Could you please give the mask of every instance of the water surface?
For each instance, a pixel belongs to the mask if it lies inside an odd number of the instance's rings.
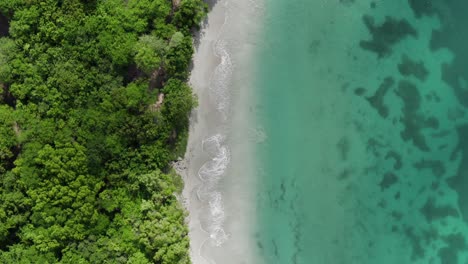
[[[280,0],[265,2],[265,28],[257,56],[257,109],[259,123],[265,132],[266,140],[258,145],[259,163],[257,250],[266,263],[368,264],[421,263],[468,263],[468,66],[468,31],[464,28],[468,21],[464,12],[468,7],[463,1],[435,1],[403,0],[385,1],[343,0],[337,1]]]

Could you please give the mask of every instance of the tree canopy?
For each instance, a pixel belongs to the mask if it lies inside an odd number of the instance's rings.
[[[207,9],[202,0],[183,0],[176,6],[169,0],[0,0],[0,15],[7,19],[8,34],[0,38],[0,263],[189,263],[187,228],[185,224],[185,212],[175,197],[180,180],[171,170],[170,163],[175,160],[187,136],[189,111],[197,103],[187,82],[189,64],[193,51],[191,30],[197,28]]]

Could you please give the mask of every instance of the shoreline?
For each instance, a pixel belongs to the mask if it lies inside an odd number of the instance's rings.
[[[195,51],[193,57],[192,68],[189,83],[198,100],[198,104],[197,108],[193,109],[190,118],[189,134],[187,143],[186,152],[184,157],[185,169],[180,173],[184,181],[184,188],[182,194],[184,201],[184,206],[188,213],[187,221],[189,230],[190,250],[191,263],[209,263],[205,258],[201,256],[201,247],[210,236],[201,228],[200,215],[202,204],[198,199],[196,192],[196,188],[202,183],[198,176],[198,170],[208,158],[203,151],[201,142],[204,138],[213,128],[213,124],[216,119],[211,112],[215,109],[213,103],[209,100],[208,91],[210,73],[213,72],[218,62],[216,57],[212,52],[210,47],[221,27],[223,19],[223,11],[216,2],[211,8],[204,23],[198,33],[195,40]]]
[[[252,160],[253,148],[256,140],[249,127],[252,123],[250,110],[253,101],[248,86],[252,84],[252,71],[249,71],[250,57],[253,49],[252,22],[252,1],[243,0],[232,3],[226,0],[212,2],[206,19],[194,40],[195,46],[191,76],[189,82],[198,99],[198,107],[193,109],[190,119],[189,137],[185,156],[178,170],[184,181],[184,188],[182,194],[184,207],[189,213],[187,219],[189,231],[191,261],[195,264],[216,263],[253,263],[253,236],[250,229],[255,223],[253,211],[255,211],[253,165],[248,163]]]

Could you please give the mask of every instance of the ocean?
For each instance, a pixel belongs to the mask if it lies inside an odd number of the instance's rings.
[[[467,2],[458,0],[435,1],[411,0],[373,1],[369,0],[265,0],[262,13],[262,31],[259,35],[254,58],[255,70],[254,90],[256,102],[252,114],[265,139],[255,144],[255,168],[257,181],[253,205],[257,214],[253,229],[255,252],[264,263],[277,264],[367,264],[424,263],[443,264],[468,263],[468,58]]]

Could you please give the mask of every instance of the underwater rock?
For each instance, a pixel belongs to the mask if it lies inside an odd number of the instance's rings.
[[[392,46],[405,38],[409,36],[417,37],[417,31],[411,26],[407,20],[403,19],[396,19],[392,17],[387,16],[384,21],[381,25],[377,26],[375,24],[374,18],[368,15],[363,15],[363,21],[368,29],[372,36],[372,40],[364,40],[360,41],[360,46],[362,49],[370,51],[376,53],[378,58],[382,58],[392,53]]]
[[[347,6],[354,4],[355,2],[355,0],[339,0],[340,3],[344,5],[349,5]]]
[[[460,233],[456,234],[452,234],[447,236],[443,238],[444,242],[447,243],[448,246],[441,248],[438,253],[439,256],[441,261],[441,264],[450,264],[459,263],[458,260],[458,252],[462,250],[462,252],[467,250],[467,244],[464,236]]]
[[[394,159],[394,161],[395,161],[393,166],[395,170],[397,170],[401,169],[402,165],[402,158],[400,154],[393,150],[388,152],[387,153],[385,157],[386,160],[390,159]]]
[[[447,183],[451,188],[457,192],[458,196],[458,206],[461,213],[462,217],[467,224],[468,222],[468,159],[468,123],[457,128],[458,137],[459,141],[458,146],[454,150],[452,154],[452,158],[455,158],[459,155],[461,155],[461,159],[460,164],[455,176],[447,179]]]
[[[390,88],[394,85],[395,81],[392,77],[386,77],[374,94],[373,96],[369,97],[366,98],[371,105],[373,107],[376,109],[381,117],[384,118],[388,117],[389,112],[388,108],[384,103],[384,98]]]
[[[446,172],[445,167],[443,162],[439,160],[423,160],[417,162],[412,165],[419,170],[428,169],[430,169],[435,176],[440,177]]]
[[[453,90],[456,97],[463,106],[468,108],[468,73],[466,70],[468,67],[468,49],[465,47],[468,40],[468,32],[465,27],[468,23],[468,17],[466,14],[466,1],[447,0],[445,1],[430,1],[432,6],[432,12],[436,14],[440,18],[441,24],[439,29],[433,31],[430,46],[432,50],[444,49],[448,49],[455,55],[450,64],[441,64],[442,78]]]
[[[369,138],[367,142],[367,151],[371,152],[374,156],[379,157],[380,155],[379,149],[380,149],[385,146],[377,140],[373,138]]]
[[[412,227],[405,227],[404,232],[404,233],[411,243],[412,251],[411,259],[414,261],[416,260],[424,257],[425,253],[424,247],[422,246],[422,242],[420,237],[415,233]]]
[[[366,91],[367,90],[362,87],[359,87],[354,90],[354,94],[360,96],[364,95],[364,94]]]
[[[342,137],[337,144],[337,147],[339,151],[341,159],[343,160],[347,160],[349,151],[350,149],[350,144],[349,140],[345,137]]]
[[[391,215],[396,221],[400,221],[403,217],[403,214],[401,212],[393,211],[392,211]]]
[[[353,172],[353,170],[351,169],[344,169],[343,171],[339,173],[337,178],[341,181],[345,180],[349,178]]]
[[[415,61],[411,59],[405,54],[404,56],[403,54],[401,61],[398,65],[398,69],[400,73],[401,74],[406,77],[411,76],[413,76],[421,81],[423,81],[426,79],[429,72],[428,71],[424,65],[422,61]]]
[[[424,206],[420,209],[421,214],[423,214],[425,218],[429,223],[435,220],[439,220],[450,216],[453,217],[459,217],[458,211],[454,208],[448,205],[436,206],[434,197],[430,197],[426,202]]]
[[[434,9],[432,1],[412,0],[408,0],[408,2],[414,14],[417,18],[421,18],[424,15],[431,15],[435,14],[435,9]]]
[[[424,128],[433,128],[433,129],[438,127],[438,121],[434,117],[426,118],[419,113],[419,110],[421,102],[421,97],[416,85],[406,80],[399,81],[398,89],[396,91],[396,95],[400,97],[404,103],[403,112],[403,116],[399,119],[404,125],[405,129],[401,132],[401,136],[404,141],[412,140],[414,145],[422,151],[426,152],[430,150],[425,138],[421,131]]]
[[[385,173],[379,185],[381,189],[381,191],[383,191],[388,188],[389,188],[393,185],[398,182],[398,178],[395,174],[391,172],[386,172],[388,173]]]

